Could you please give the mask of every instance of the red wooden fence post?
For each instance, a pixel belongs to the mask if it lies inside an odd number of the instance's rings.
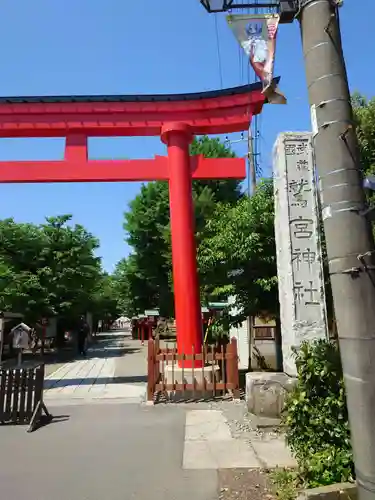
[[[141,343],[142,347],[144,345],[145,329],[145,325],[144,321],[142,321],[141,326]]]
[[[148,365],[147,388],[147,402],[153,402],[155,390],[155,343],[153,339],[148,339]]]
[[[226,383],[230,388],[232,385],[232,350],[231,345],[229,342],[225,347],[225,363],[226,379]]]
[[[152,339],[154,343],[154,371],[155,381],[154,379],[155,386],[159,383],[160,379],[160,362],[157,358],[157,356],[160,352],[160,345],[158,337],[156,340]]]

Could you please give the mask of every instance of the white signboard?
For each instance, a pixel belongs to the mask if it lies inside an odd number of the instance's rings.
[[[13,347],[17,349],[27,349],[29,346],[30,339],[29,334],[31,330],[32,329],[25,324],[23,322],[12,329],[11,332],[13,340]]]

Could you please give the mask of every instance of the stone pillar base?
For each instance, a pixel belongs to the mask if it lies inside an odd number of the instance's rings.
[[[166,365],[164,371],[164,380],[166,384],[191,384],[194,382],[193,377],[193,370],[190,368],[181,368],[177,365]],[[220,367],[217,365],[209,365],[202,368],[194,368],[194,376],[197,386],[203,383],[204,379],[208,383],[212,383],[214,380],[219,382],[219,373]],[[203,391],[198,389],[194,391],[187,390],[182,393],[180,392],[168,391],[168,397],[170,401],[174,401],[176,402],[191,399],[205,399],[212,398],[212,391]]]
[[[183,369],[177,365],[169,365],[171,364],[165,366],[164,372],[165,382],[168,384],[176,383],[181,384],[183,383],[188,384],[193,384],[193,373],[195,379],[197,384],[202,384],[204,379],[205,380],[210,383],[213,382],[214,378],[218,380],[219,373],[219,369],[220,369],[218,365],[208,365],[201,368],[194,368],[194,374],[192,368],[185,368]]]
[[[280,419],[284,405],[286,394],[292,390],[297,380],[284,373],[260,372],[250,372],[246,374],[246,400],[248,411],[256,416]]]

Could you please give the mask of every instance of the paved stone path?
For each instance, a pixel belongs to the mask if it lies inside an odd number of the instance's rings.
[[[234,437],[225,414],[222,410],[193,410],[187,411],[186,417],[183,465],[184,469],[201,469],[258,468],[293,467],[295,462],[282,436],[266,434],[260,435],[253,431],[245,440],[242,436]]]
[[[97,344],[89,350],[87,358],[64,364],[48,377],[45,384],[45,400],[47,405],[60,406],[89,404],[128,403],[140,403],[145,401],[146,387],[146,347],[141,347],[139,340],[133,340],[127,331],[100,335]],[[240,419],[235,403],[226,403],[219,405],[216,409],[212,409],[210,404],[184,406],[186,414],[184,445],[182,467],[187,470],[238,468],[270,468],[279,466],[288,467],[294,465],[294,461],[282,438],[276,435],[270,438],[269,434],[262,438],[255,432],[235,434],[230,425],[232,419],[230,413]],[[172,411],[173,405],[166,405]]]
[[[125,335],[123,331],[98,335],[98,343],[89,349],[86,358],[67,363],[60,367],[46,378],[45,385],[45,400],[47,404],[79,404],[97,402],[101,400],[120,399],[124,402],[131,403],[141,402],[145,398],[146,388],[146,353],[145,348],[140,346],[139,342],[131,339],[129,334]]]
[[[102,335],[85,358],[58,367],[46,380],[45,401],[54,418],[51,423],[31,434],[27,434],[24,427],[0,426],[0,483],[3,497],[9,500],[24,498],[31,500],[121,500],[126,499],[149,500],[150,494],[156,500],[218,500],[218,470],[235,468],[256,469],[295,465],[282,437],[277,434],[261,436],[244,421],[245,407],[243,403],[225,402],[147,406],[143,404],[146,387],[146,347],[141,347],[139,341],[133,341],[127,331]]]
[[[242,441],[233,438],[223,416],[222,412],[215,410],[193,410],[188,412],[186,416],[185,439],[183,462],[184,469],[217,469],[243,467],[250,468],[259,467],[260,465],[252,449]]]

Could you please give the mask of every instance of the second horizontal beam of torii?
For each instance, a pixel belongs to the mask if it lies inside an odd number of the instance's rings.
[[[34,183],[91,182],[120,182],[133,181],[137,182],[161,180],[166,181],[170,178],[169,162],[168,157],[157,156],[153,159],[107,160],[89,160],[85,158],[73,157],[62,160],[52,161],[0,161],[0,183]],[[244,179],[246,175],[246,167],[244,158],[207,158],[199,155],[191,157],[191,163],[192,179]]]

